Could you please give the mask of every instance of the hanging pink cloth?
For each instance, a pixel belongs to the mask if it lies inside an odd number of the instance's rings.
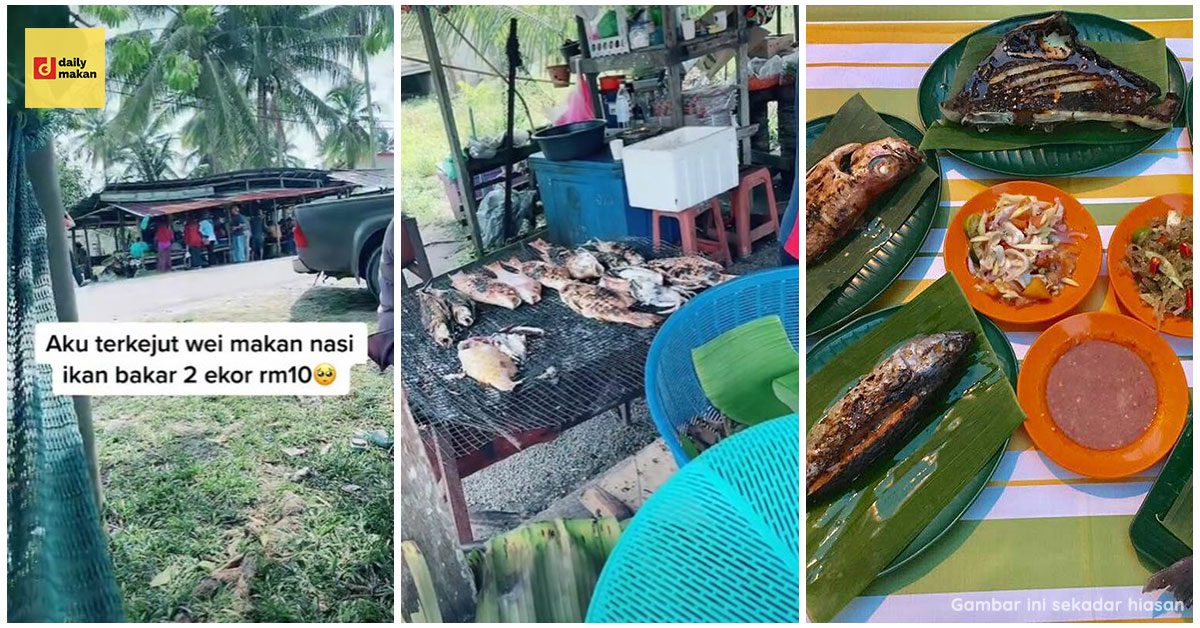
[[[578,89],[569,96],[566,111],[554,122],[556,126],[577,122],[596,119],[597,117],[594,111],[592,97],[588,83],[581,73],[577,80]]]

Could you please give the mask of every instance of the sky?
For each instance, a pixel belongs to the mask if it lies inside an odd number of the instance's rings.
[[[376,123],[379,128],[386,129],[390,134],[395,135],[395,117],[393,105],[395,101],[395,47],[373,57],[369,61],[372,89],[372,99],[378,108]],[[289,139],[296,148],[295,156],[308,167],[321,168],[322,163],[316,138],[297,124],[289,133]],[[324,95],[334,84],[329,80],[308,78],[301,81],[315,93]],[[165,24],[165,18],[158,24],[148,22],[141,25],[132,24],[111,30],[107,37],[144,27],[151,28]],[[77,150],[65,151],[73,155],[77,163],[84,166],[85,173],[93,173],[86,158]],[[107,104],[109,113],[115,113],[121,95],[109,92]],[[100,172],[94,172],[89,182],[92,191],[98,190],[104,180]],[[362,68],[355,64],[352,71],[357,79],[363,79]],[[186,117],[182,115],[173,130],[178,131]],[[177,144],[175,150],[181,154],[188,152]],[[72,11],[78,13],[79,6],[71,6]],[[128,91],[128,87],[120,87],[124,91]],[[117,86],[109,84],[110,89]],[[180,172],[181,177],[187,172]]]

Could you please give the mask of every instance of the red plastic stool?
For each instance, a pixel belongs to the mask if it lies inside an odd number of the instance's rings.
[[[727,242],[726,232],[722,218],[719,200],[714,197],[708,201],[678,212],[652,210],[652,237],[655,250],[659,250],[661,243],[660,218],[673,218],[678,221],[681,234],[681,248],[685,254],[695,254],[702,251],[714,254],[716,259],[727,265],[733,263]],[[700,238],[697,234],[697,218],[703,217],[707,212],[714,224],[715,239]]]
[[[734,234],[729,234],[737,246],[739,257],[751,255],[753,242],[777,234],[779,230],[779,220],[771,173],[766,167],[753,167],[741,170],[739,184],[732,194],[731,212],[734,220]],[[768,208],[768,218],[756,226],[752,226],[751,214],[753,189],[758,186],[765,186]]]

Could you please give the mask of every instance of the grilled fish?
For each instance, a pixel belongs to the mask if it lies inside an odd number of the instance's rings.
[[[628,324],[644,328],[653,327],[662,321],[661,317],[650,313],[630,311],[628,304],[632,296],[622,295],[612,290],[598,286],[579,282],[575,282],[564,287],[559,293],[564,303],[570,308],[584,317],[602,321]]]
[[[917,337],[903,344],[848,391],[808,433],[806,473],[808,499],[814,501],[843,489],[908,433],[921,414],[922,408],[935,391],[951,378],[952,373],[973,344],[976,335],[970,331],[952,331]]]
[[[676,311],[693,296],[694,292],[639,279],[630,280],[611,276],[606,276],[601,279],[598,285],[624,295],[628,295],[632,301],[645,306],[660,308],[659,314],[668,314]]]
[[[523,326],[510,326],[499,332],[484,336],[473,336],[458,343],[458,356],[462,365],[464,374],[479,382],[502,391],[512,391],[522,380],[514,380],[518,369],[517,364],[525,359],[527,353],[526,336],[545,336],[545,331],[539,328]]]
[[[1143,593],[1166,589],[1173,594],[1176,600],[1183,602],[1190,609],[1192,605],[1193,583],[1193,557],[1190,555],[1153,574],[1143,589]]]
[[[624,266],[639,266],[645,263],[645,258],[633,248],[623,243],[607,241],[593,240],[586,245],[595,251],[605,266],[611,269]]]
[[[452,274],[450,278],[453,287],[477,302],[495,305],[509,309],[514,309],[519,306],[522,301],[520,294],[512,287],[482,273],[459,273]]]
[[[810,264],[827,251],[859,224],[867,209],[877,198],[914,172],[925,157],[912,145],[901,138],[889,137],[866,144],[851,143],[839,147],[815,165],[806,175],[806,262]]]
[[[450,327],[450,322],[452,317],[450,309],[446,302],[437,294],[432,291],[420,290],[416,293],[418,301],[422,326],[438,345],[444,348],[449,348],[453,343]]]
[[[577,279],[585,279],[598,278],[604,274],[604,268],[595,255],[583,248],[568,249],[548,243],[541,239],[537,239],[528,243],[530,247],[537,251],[547,263],[566,267],[571,276]]]
[[[491,263],[483,267],[494,274],[498,280],[514,288],[525,303],[536,304],[541,300],[541,284],[536,280],[518,272],[506,271],[500,263]]]
[[[960,92],[942,104],[941,109],[947,120],[981,129],[995,126],[1048,127],[1061,122],[1095,121],[1108,122],[1118,126],[1135,125],[1150,129],[1169,129],[1181,104],[1180,97],[1171,93],[1159,102],[1160,88],[1145,77],[1117,65],[1078,41],[1078,32],[1062,11],[1009,31],[976,69]]]
[[[514,257],[501,263],[505,266],[524,275],[540,282],[542,286],[558,290],[574,280],[565,267],[538,260],[522,261]]]
[[[429,289],[428,292],[441,298],[449,308],[454,321],[461,329],[469,327],[474,323],[475,311],[474,301],[458,290],[445,290]]]
[[[722,273],[723,268],[720,263],[695,255],[677,257],[652,260],[646,263],[645,267],[660,273],[668,284],[679,289],[687,291],[698,291],[728,280],[735,276]]]
[[[515,360],[490,337],[470,337],[458,343],[458,358],[466,375],[481,383],[501,391],[511,391],[522,381],[513,379],[518,374]]]

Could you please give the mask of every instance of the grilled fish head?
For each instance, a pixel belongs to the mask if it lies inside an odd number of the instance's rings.
[[[923,162],[924,156],[910,143],[897,137],[888,137],[862,146],[851,155],[850,171],[858,183],[868,188],[889,188],[896,182],[913,173],[918,165]]]

